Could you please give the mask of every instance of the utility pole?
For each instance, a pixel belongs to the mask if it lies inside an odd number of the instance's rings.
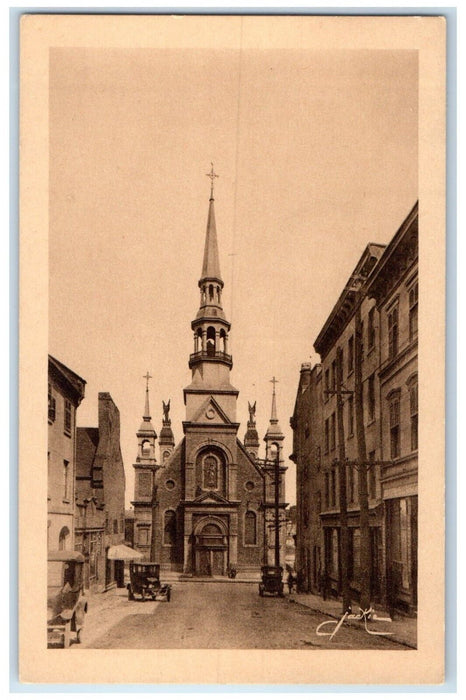
[[[340,564],[342,595],[343,613],[345,613],[351,605],[351,599],[348,572],[349,539],[348,532],[347,499],[347,492],[346,469],[347,463],[345,451],[345,439],[343,415],[344,394],[353,394],[353,392],[343,389],[343,372],[342,349],[339,345],[337,349],[337,377],[336,390],[324,392],[329,395],[336,395],[337,399],[337,416],[339,459],[334,461],[338,463],[339,477],[339,498],[340,520]]]
[[[358,489],[360,516],[360,583],[361,587],[360,600],[360,606],[364,611],[370,607],[371,599],[371,581],[370,570],[371,562],[370,543],[369,510],[367,480],[367,471],[366,466],[367,460],[364,421],[363,398],[362,365],[362,328],[361,313],[362,295],[360,287],[356,293],[354,356],[355,356],[355,411],[357,442],[357,447],[359,468]]]
[[[156,561],[156,537],[157,515],[157,508],[158,504],[157,497],[157,492],[158,488],[155,482],[155,470],[153,474],[154,481],[152,499],[152,519],[151,536],[150,559],[151,563]]]
[[[280,531],[279,508],[279,489],[280,483],[279,460],[279,450],[277,450],[274,473],[275,479],[274,503],[275,529],[275,566],[280,567]]]

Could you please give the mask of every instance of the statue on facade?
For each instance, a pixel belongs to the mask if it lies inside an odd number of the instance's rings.
[[[248,402],[249,420],[250,423],[254,423],[255,421],[256,407],[256,400],[253,405]]]
[[[169,422],[170,400],[166,404],[163,400],[162,402],[163,406],[163,411],[164,419],[163,417],[164,422]]]

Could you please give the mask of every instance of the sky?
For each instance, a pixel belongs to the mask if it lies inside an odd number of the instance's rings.
[[[190,324],[199,307],[199,289],[210,189],[208,174],[212,161],[219,177],[215,182],[215,208],[221,267],[224,283],[223,306],[231,325],[232,383],[238,390],[239,439],[246,431],[248,401],[257,401],[257,428],[262,439],[267,428],[271,407],[272,377],[276,376],[278,418],[285,436],[285,457],[293,451],[290,425],[302,362],[320,361],[312,345],[367,243],[388,243],[418,198],[418,67],[416,51],[195,50],[55,48],[50,51],[49,112],[50,165],[49,238],[49,352],[86,380],[86,396],[76,414],[78,426],[97,426],[97,392],[109,391],[121,413],[121,443],[127,483],[127,505],[133,497],[133,465],[137,452],[136,434],[144,408],[145,372],[151,373],[150,401],[154,427],[160,433],[163,401],[171,401],[172,426],[177,443],[182,437],[183,388],[190,383],[189,354],[194,351]],[[294,466],[289,460],[285,494],[289,503],[296,503]]]

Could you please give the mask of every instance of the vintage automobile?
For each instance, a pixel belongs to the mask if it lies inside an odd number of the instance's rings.
[[[160,565],[153,562],[140,562],[130,561],[130,583],[127,584],[128,594],[128,600],[134,600],[138,595],[143,602],[147,598],[154,600],[164,600],[170,603],[171,595],[171,585],[160,583]]]
[[[48,648],[66,648],[70,646],[74,632],[74,641],[79,643],[88,607],[88,603],[84,594],[83,579],[84,556],[79,552],[61,550],[48,552],[47,622],[47,640]]]
[[[265,594],[283,596],[284,586],[282,579],[283,573],[283,568],[280,566],[273,566],[267,565],[261,567],[261,575],[262,579],[259,585],[259,595],[264,596]]]

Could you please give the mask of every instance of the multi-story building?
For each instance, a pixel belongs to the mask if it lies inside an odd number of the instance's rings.
[[[367,294],[375,299],[379,320],[379,394],[381,425],[380,451],[382,459],[389,464],[383,466],[380,476],[380,486],[384,507],[384,567],[387,580],[387,595],[390,601],[411,611],[417,607],[417,529],[418,507],[418,207],[417,203],[388,246],[368,282]]]
[[[372,600],[385,599],[394,587],[404,591],[406,602],[414,600],[411,581],[415,581],[416,558],[417,452],[411,445],[417,445],[417,375],[416,371],[417,295],[416,269],[417,211],[415,207],[388,246],[373,244],[368,245],[313,346],[321,357],[321,364],[314,367],[307,363],[302,366],[294,413],[291,422],[294,433],[293,458],[297,466],[297,566],[301,590],[315,592],[324,589],[337,595],[341,590],[341,579],[340,438],[338,434],[337,381],[340,360],[342,368],[344,458],[349,462],[345,465],[348,536],[348,576],[353,598],[358,597],[360,589],[361,546],[359,478],[364,468],[367,481],[369,516],[369,543],[371,596]],[[362,388],[362,421],[368,466],[358,464],[355,368],[356,352],[360,352]],[[402,554],[404,578],[399,587]],[[355,347],[357,331],[361,340],[359,348]],[[399,385],[403,377],[406,385]]]
[[[125,537],[125,477],[120,445],[120,413],[110,394],[106,392],[100,392],[98,396],[98,428],[81,427],[77,429],[76,517],[75,522],[75,548],[85,555],[85,583],[87,587],[104,589],[116,584],[123,585],[124,570],[122,560],[113,558],[111,548],[124,543]]]
[[[76,411],[84,396],[86,381],[59,361],[49,355],[48,360],[48,524],[48,550],[72,550],[74,546],[74,511],[76,460]]]

